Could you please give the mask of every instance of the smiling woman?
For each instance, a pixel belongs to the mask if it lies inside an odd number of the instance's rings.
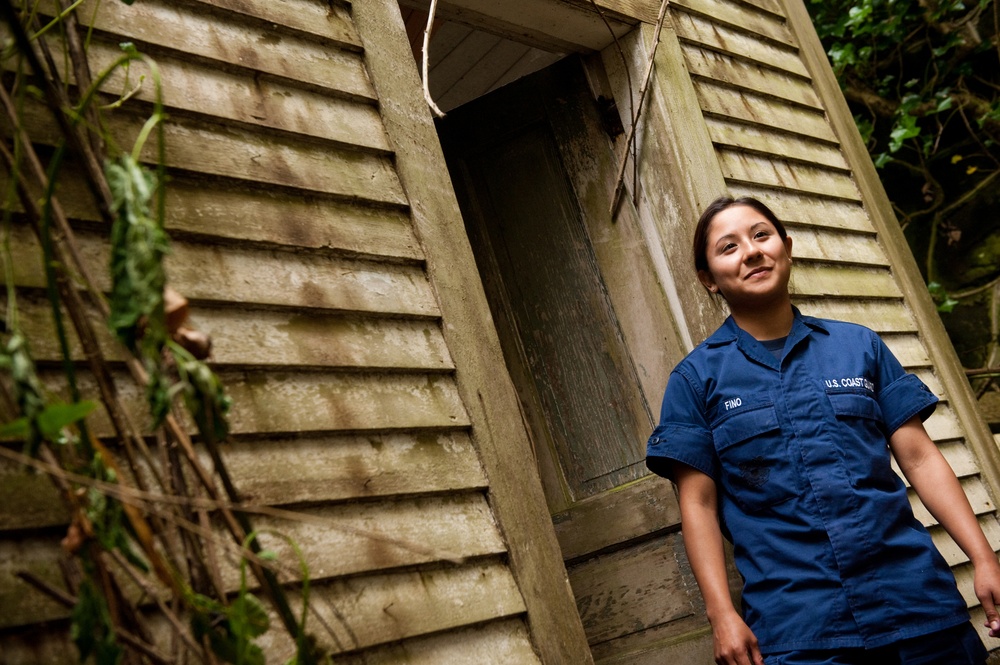
[[[712,203],[700,218],[694,238],[695,265],[702,285],[725,299],[733,315],[674,369],[665,391],[659,424],[647,444],[647,467],[677,483],[685,544],[712,625],[716,662],[734,664],[915,662],[984,663],[986,656],[950,570],[911,510],[904,482],[892,471],[890,452],[924,504],[976,566],[975,588],[992,634],[1000,633],[1000,567],[954,474],[922,425],[939,401],[917,377],[906,372],[875,332],[858,325],[804,316],[792,305],[789,290],[792,240],[770,209],[754,199],[721,198]],[[744,579],[742,613],[737,612],[730,597],[722,537],[733,540],[737,568]]]
[[[696,247],[699,280],[712,293],[719,293],[726,301],[735,319],[745,327],[765,323],[768,329],[755,336],[762,339],[772,339],[786,334],[791,310],[788,283],[790,275],[792,241],[781,223],[766,207],[752,199],[720,199],[702,215],[696,235]],[[768,316],[760,316],[762,306],[768,310]]]

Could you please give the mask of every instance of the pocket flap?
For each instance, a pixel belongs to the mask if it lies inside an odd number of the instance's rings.
[[[866,418],[880,421],[882,417],[880,408],[876,400],[864,394],[852,393],[827,393],[834,411],[839,416],[850,416]]]
[[[772,404],[766,404],[759,407],[741,411],[727,418],[713,428],[713,434],[717,450],[722,451],[733,445],[764,433],[778,429],[778,421],[775,409]]]

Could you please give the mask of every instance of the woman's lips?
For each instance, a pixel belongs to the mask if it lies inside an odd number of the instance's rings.
[[[744,280],[753,278],[754,276],[762,273],[769,272],[771,269],[767,267],[761,267],[753,270],[745,276]]]

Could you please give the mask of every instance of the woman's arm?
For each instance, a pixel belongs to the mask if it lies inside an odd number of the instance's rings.
[[[955,474],[941,452],[927,434],[919,418],[914,416],[891,435],[889,445],[902,471],[927,509],[969,557],[975,569],[974,584],[975,592],[985,611],[991,636],[1000,636],[1000,618],[997,608],[1000,603],[1000,564],[995,553],[983,533],[966,496]]]
[[[709,476],[686,465],[675,462],[675,477],[678,488],[682,523],[682,534],[689,561],[705,602],[708,619],[712,626],[716,663],[728,665],[765,665],[759,649],[756,638],[734,607],[729,590],[722,536],[718,518],[717,487]]]

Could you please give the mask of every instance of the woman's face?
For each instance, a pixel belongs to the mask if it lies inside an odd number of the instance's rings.
[[[792,241],[790,237],[782,239],[773,224],[765,217],[749,206],[735,205],[720,212],[711,221],[708,228],[706,252],[708,271],[698,271],[699,280],[711,291],[721,293],[731,309],[751,305],[760,305],[778,298],[786,298],[790,274]]]

